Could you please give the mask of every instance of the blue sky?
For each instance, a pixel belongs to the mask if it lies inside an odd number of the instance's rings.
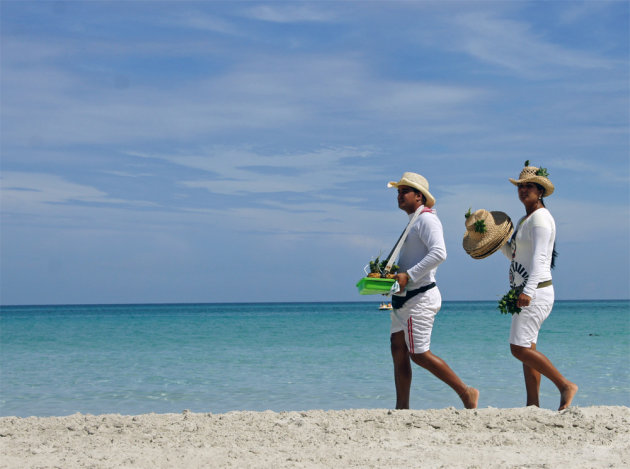
[[[506,292],[508,262],[500,253],[483,260],[472,260],[463,250],[464,214],[468,208],[506,211],[515,220],[525,212],[508,177],[517,177],[525,160],[547,168],[557,190],[546,203],[557,221],[558,266],[553,274],[557,299],[630,298],[629,1],[546,2],[350,2],[167,2],[25,2],[1,1],[1,304],[278,301],[379,301],[380,296],[360,297],[354,287],[370,258],[388,253],[407,221],[386,183],[411,170],[427,176],[445,232],[448,257],[437,273],[444,300],[494,300]]]

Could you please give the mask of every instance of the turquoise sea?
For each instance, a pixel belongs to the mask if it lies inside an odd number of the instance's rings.
[[[131,414],[180,412],[184,411],[222,413],[235,410],[278,411],[318,409],[391,408],[395,405],[392,365],[389,349],[389,312],[378,310],[378,301],[349,303],[180,304],[138,305],[5,306],[0,309],[0,416],[60,416],[78,412],[94,414],[111,413]],[[567,377],[581,386],[573,405],[630,405],[630,301],[558,301],[540,333],[538,346]],[[467,383],[481,390],[480,407],[520,407],[525,401],[521,364],[510,355],[507,340],[511,319],[499,313],[494,302],[445,302],[435,321],[431,351],[443,358]],[[462,407],[454,391],[415,364],[410,407],[417,409]],[[541,407],[557,409],[559,397],[554,386],[544,378],[541,391]]]

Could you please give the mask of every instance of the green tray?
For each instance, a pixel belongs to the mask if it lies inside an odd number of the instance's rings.
[[[356,285],[361,295],[378,294],[384,294],[388,293],[395,282],[395,279],[377,278],[363,277]]]

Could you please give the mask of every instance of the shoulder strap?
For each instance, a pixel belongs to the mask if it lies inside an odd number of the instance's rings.
[[[387,258],[387,264],[384,270],[386,274],[389,273],[406,239],[411,228],[420,215],[424,213],[436,213],[432,208],[422,207],[422,209],[415,212],[405,229],[400,236],[396,244],[390,253]]]

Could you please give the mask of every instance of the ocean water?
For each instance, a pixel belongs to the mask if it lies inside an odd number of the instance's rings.
[[[347,303],[203,304],[48,306],[5,306],[0,309],[0,416],[61,416],[78,412],[94,414],[111,413],[131,414],[180,412],[184,411],[222,413],[235,410],[276,411],[319,409],[390,408],[396,405],[389,345],[389,312],[378,310],[378,302]],[[558,301],[541,331],[537,348],[548,356],[564,375],[581,386],[573,405],[630,405],[630,301]],[[466,383],[481,391],[479,406],[504,408],[524,406],[525,397],[521,364],[510,355],[507,341],[511,319],[499,313],[495,302],[445,302],[435,321],[431,349],[454,369]],[[448,386],[414,364],[410,406],[415,409],[463,407],[457,396]],[[543,377],[541,389],[541,407],[556,409],[560,398],[554,385]]]

